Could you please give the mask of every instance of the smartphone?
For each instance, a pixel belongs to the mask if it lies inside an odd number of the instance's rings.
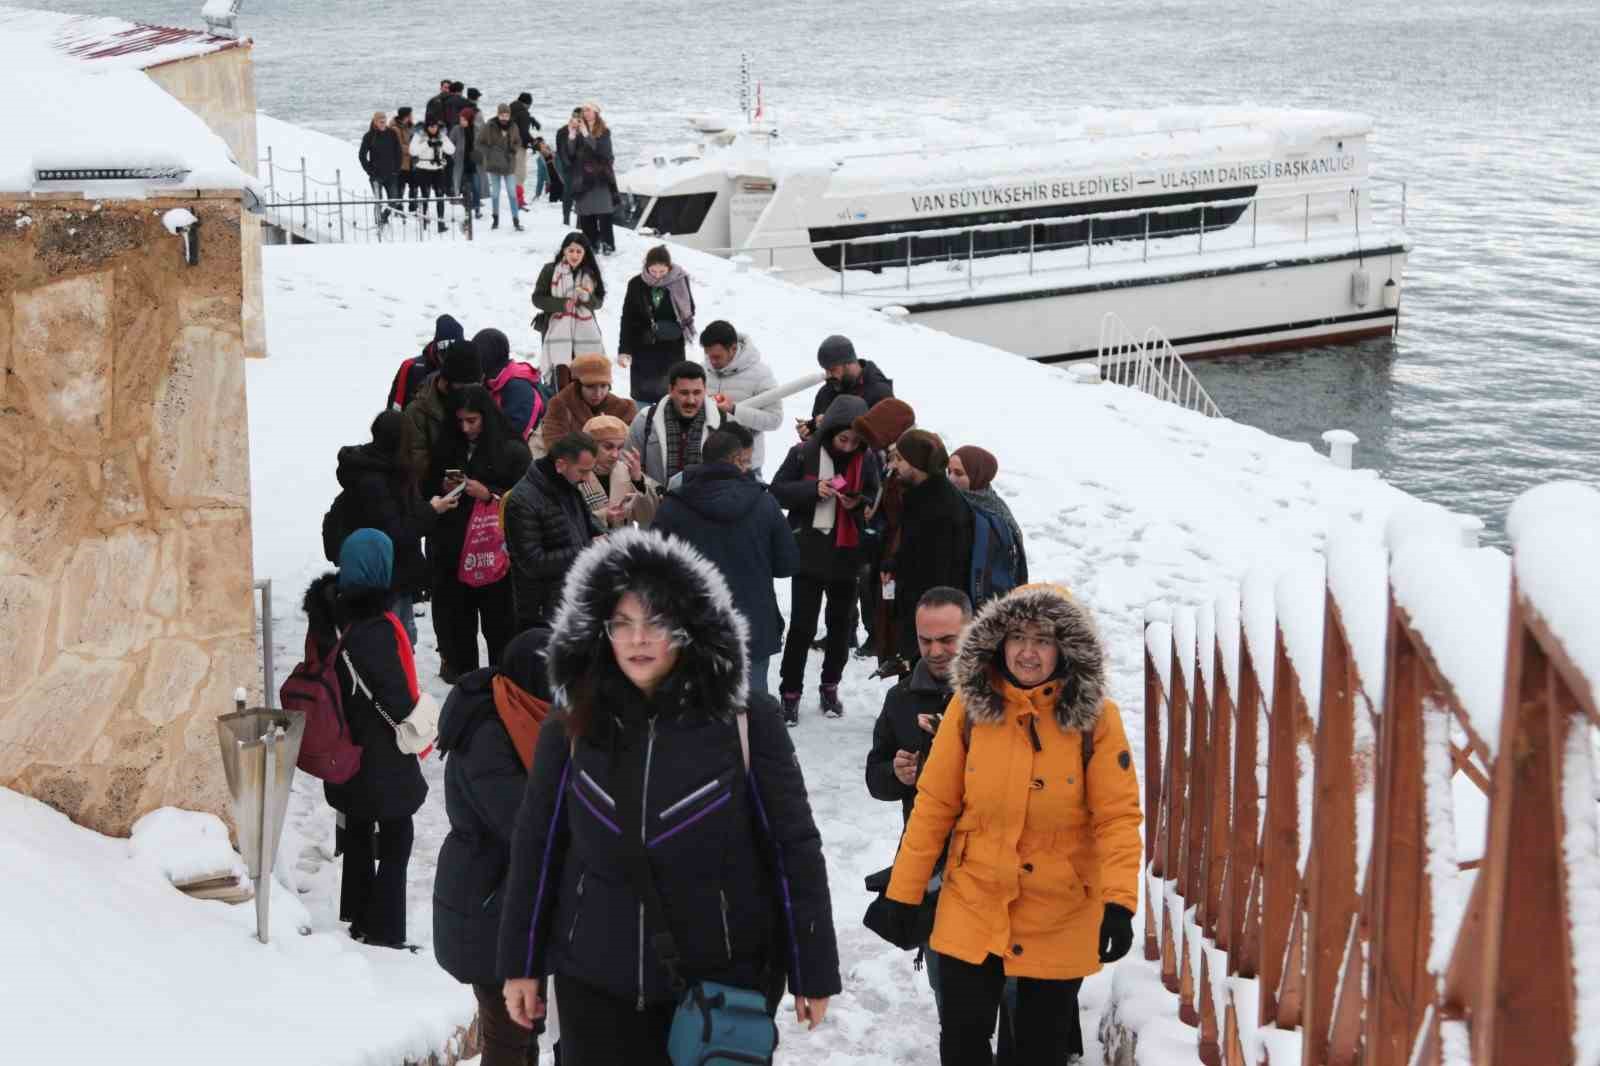
[[[462,470],[451,468],[444,471],[444,480],[448,482],[451,481],[465,481],[465,476]]]
[[[837,491],[842,492],[848,485],[846,478],[837,475],[830,479],[829,484]]]
[[[457,499],[465,491],[466,481],[464,480],[456,484],[454,488],[444,494],[443,499]]]

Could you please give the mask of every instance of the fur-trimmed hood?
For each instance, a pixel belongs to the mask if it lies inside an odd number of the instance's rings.
[[[1062,729],[1092,730],[1098,722],[1106,692],[1104,652],[1092,616],[1060,586],[1037,584],[1024,586],[985,606],[968,628],[961,641],[954,670],[957,691],[962,698],[968,719],[975,724],[1001,722],[1006,715],[1001,648],[1009,628],[1026,623],[1041,623],[1052,627],[1059,652],[1062,682],[1053,712]]]
[[[671,617],[689,635],[675,672],[685,707],[728,718],[747,703],[748,623],[738,611],[723,575],[705,557],[680,540],[637,529],[623,529],[595,542],[578,556],[566,578],[546,652],[549,682],[557,705],[564,704],[566,693],[575,679],[600,666],[611,652],[603,627],[616,601],[627,591],[634,591]]]

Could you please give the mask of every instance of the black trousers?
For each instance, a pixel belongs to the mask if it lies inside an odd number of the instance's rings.
[[[487,645],[489,666],[497,665],[506,645],[516,632],[512,586],[509,576],[488,586],[474,588],[459,581],[454,574],[442,575],[435,573],[432,603],[433,622],[441,659],[454,673],[465,673],[479,668],[479,656],[477,638],[480,627]]]
[[[667,1043],[674,1011],[673,1004],[650,1005],[642,1012],[635,1010],[635,1001],[620,999],[575,980],[557,974],[554,980],[560,1023],[561,1066],[672,1066],[667,1054]]]
[[[438,218],[442,221],[445,215],[445,207],[444,198],[450,196],[450,187],[449,172],[443,169],[439,170],[413,169],[415,186],[422,198],[421,213],[425,215],[427,210],[427,199],[434,197]]]
[[[538,1035],[544,1031],[543,1020],[537,1021],[532,1030],[522,1028],[512,1020],[506,1009],[502,984],[476,984],[471,985],[478,1003],[478,1012],[482,1051],[481,1066],[538,1066]]]
[[[393,944],[405,943],[407,870],[414,839],[412,818],[378,820],[377,822],[346,819],[340,898],[340,917],[368,939]]]
[[[807,657],[816,634],[819,611],[826,596],[826,628],[827,636],[821,680],[824,685],[838,684],[848,659],[850,638],[853,634],[853,617],[856,595],[856,583],[853,577],[826,582],[798,575],[792,579],[790,620],[780,670],[780,693],[795,694],[803,692]]]
[[[603,246],[615,248],[615,235],[612,215],[608,213],[603,215],[588,215],[580,214],[579,219],[580,228],[596,251]]]
[[[990,1044],[1006,981],[1001,958],[991,954],[982,965],[976,966],[943,954],[939,962],[941,989],[940,1066],[990,1066],[992,1059]],[[1020,977],[1017,983],[1017,1006],[1012,1018],[1013,1036],[1011,1066],[1059,1066],[1071,1055],[1082,1055],[1083,1047],[1077,1003],[1081,979],[1053,981]]]

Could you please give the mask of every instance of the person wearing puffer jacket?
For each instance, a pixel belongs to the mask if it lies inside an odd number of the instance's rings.
[[[751,431],[754,437],[752,469],[759,477],[763,477],[765,455],[764,442],[766,434],[781,427],[784,408],[780,399],[758,407],[743,401],[777,387],[778,383],[773,371],[762,359],[761,354],[747,335],[738,333],[729,322],[718,320],[706,325],[699,338],[705,358],[708,394],[726,420],[739,424]]]
[[[336,667],[344,714],[362,755],[358,773],[342,784],[324,783],[325,800],[339,813],[342,831],[338,834],[344,854],[339,911],[353,938],[374,946],[406,948],[406,875],[413,842],[413,818],[428,793],[417,756],[400,751],[391,722],[403,722],[430,697],[420,692],[409,639],[389,607],[394,554],[390,539],[379,530],[359,529],[347,537],[339,553],[337,572],[322,575],[309,586],[302,602],[308,618],[307,642],[326,656],[343,639]]]
[[[499,955],[511,1018],[526,1026],[545,1013],[546,978],[554,977],[564,1066],[663,1064],[680,985],[710,980],[765,996],[769,1012],[777,1010],[785,974],[799,1022],[816,1028],[841,984],[826,865],[799,762],[772,700],[747,694],[747,626],[717,568],[686,544],[646,531],[621,529],[579,556],[554,621],[545,661],[558,712],[541,731],[514,837]]]
[[[1139,786],[1118,706],[1106,696],[1105,654],[1090,612],[1059,586],[1029,585],[987,605],[961,640],[954,671],[956,692],[938,728],[886,893],[897,942],[907,942],[930,877],[948,844],[948,856],[930,944],[940,956],[941,1003],[940,1062],[945,1066],[986,1066],[1006,978],[1017,978],[1017,1001],[1012,1017],[1016,1061],[1058,1063],[1083,1053],[1077,1002],[1081,980],[1126,954],[1132,943],[1141,854]]]
[[[534,437],[545,412],[544,398],[538,389],[538,371],[528,362],[512,359],[509,340],[501,330],[490,328],[479,331],[473,338],[483,369],[484,383],[514,429],[526,443]]]
[[[513,1023],[507,1014],[501,988],[504,976],[496,964],[496,949],[513,833],[539,733],[550,707],[542,655],[549,631],[531,628],[508,643],[501,666],[474,671],[461,679],[446,701],[440,716],[437,750],[445,760],[444,791],[450,830],[439,852],[433,895],[434,954],[441,968],[459,981],[472,985],[478,1003],[483,1049],[482,1066],[526,1066],[539,1060],[537,1035]]]

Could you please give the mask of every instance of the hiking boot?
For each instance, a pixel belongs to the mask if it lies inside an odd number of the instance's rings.
[[[799,721],[798,708],[802,693],[781,693],[782,713],[785,724],[791,728],[797,726]]]
[[[844,715],[844,707],[838,696],[838,684],[823,684],[820,688],[820,700],[823,717],[838,719]]]

